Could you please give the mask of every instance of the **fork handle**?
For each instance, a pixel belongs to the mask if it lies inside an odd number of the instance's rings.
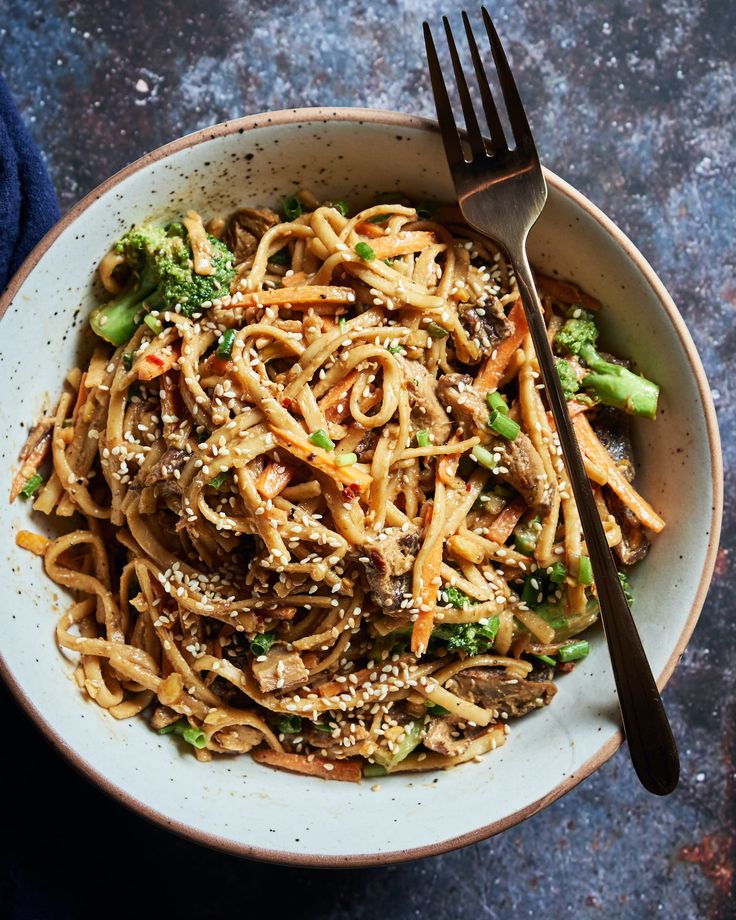
[[[516,276],[520,295],[560,441],[593,570],[604,630],[609,650],[625,734],[634,768],[643,786],[652,793],[664,795],[674,791],[679,778],[679,759],[676,745],[661,699],[621,585],[613,556],[609,547],[567,408],[549,341],[542,307],[536,289],[523,241],[516,252],[509,252]]]

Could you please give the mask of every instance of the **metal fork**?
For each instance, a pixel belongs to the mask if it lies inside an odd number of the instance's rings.
[[[430,74],[440,129],[462,214],[469,225],[503,247],[514,269],[523,306],[564,457],[591,562],[631,760],[642,785],[651,792],[663,795],[675,790],[679,776],[679,757],[667,717],[617,574],[570,419],[548,338],[544,317],[526,253],[526,237],[542,211],[547,195],[545,180],[522,103],[501,43],[487,10],[481,9],[515,145],[510,149],[467,13],[462,15],[481,98],[489,140],[484,139],[448,19],[443,21],[465,121],[470,160],[466,160],[428,22],[423,25]]]

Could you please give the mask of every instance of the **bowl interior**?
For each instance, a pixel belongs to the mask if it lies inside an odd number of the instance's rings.
[[[40,562],[14,546],[14,535],[19,528],[41,529],[45,523],[22,503],[0,502],[0,544],[4,558],[5,601],[1,612],[5,674],[59,745],[88,773],[154,818],[213,844],[266,858],[307,863],[381,860],[384,854],[417,855],[480,837],[522,818],[569,786],[615,748],[618,721],[613,683],[602,635],[594,635],[591,655],[560,681],[554,705],[513,724],[507,745],[482,761],[442,773],[382,779],[376,791],[368,780],[358,787],[277,773],[241,757],[200,765],[172,742],[151,732],[141,720],[121,724],[82,698],[72,679],[72,663],[60,654],[54,642],[54,623],[68,600],[42,573]],[[198,134],[196,143],[177,142],[165,157],[154,155],[88,200],[30,272],[5,313],[0,348],[0,423],[6,434],[0,456],[7,491],[26,429],[43,408],[53,404],[63,376],[75,362],[93,296],[91,282],[98,259],[126,226],[148,217],[171,218],[192,207],[207,215],[243,204],[275,204],[284,195],[306,186],[320,197],[343,197],[358,205],[376,191],[398,189],[423,198],[452,200],[452,188],[437,134],[420,120],[314,112],[252,119]],[[699,385],[688,347],[664,307],[648,275],[610,228],[560,182],[551,178],[549,201],[531,239],[531,260],[544,271],[572,279],[604,302],[603,334],[610,347],[629,357],[663,388],[658,422],[636,421],[635,438],[640,467],[638,487],[669,523],[635,576],[635,616],[655,674],[665,677],[693,627],[711,563],[714,481],[712,406]]]

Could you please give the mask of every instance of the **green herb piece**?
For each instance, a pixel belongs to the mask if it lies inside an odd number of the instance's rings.
[[[497,465],[491,452],[485,448],[479,445],[475,445],[471,450],[471,454],[481,467],[494,471]]]
[[[292,714],[284,717],[278,724],[277,728],[280,733],[287,734],[298,734],[302,729],[302,719],[297,715]]]
[[[424,429],[416,432],[416,439],[418,447],[426,447],[430,445],[431,440],[430,431]]]
[[[519,424],[498,410],[490,412],[488,426],[498,434],[510,441],[514,441],[520,432],[520,428]]]
[[[528,607],[532,609],[537,608],[542,602],[546,586],[544,577],[537,571],[527,575],[520,597],[520,600]]]
[[[357,462],[358,458],[354,452],[347,452],[349,453],[335,454],[335,462],[337,466],[341,467],[353,465]]]
[[[507,415],[509,410],[507,404],[504,399],[498,391],[494,390],[487,393],[487,397],[486,398],[490,413],[496,411],[502,413],[503,415]]]
[[[367,242],[359,241],[355,247],[355,251],[358,256],[365,261],[371,261],[376,258],[375,253],[371,246]]]
[[[386,347],[387,351],[393,355],[398,354],[402,351],[402,345],[391,345]]]
[[[334,725],[324,722],[311,722],[310,725],[312,728],[319,732],[327,734],[331,734],[334,729]]]
[[[372,754],[373,759],[389,772],[393,769],[402,761],[420,744],[423,731],[422,719],[411,722],[404,726],[404,735],[391,751],[379,747]]]
[[[255,636],[250,642],[250,651],[257,657],[267,654],[271,648],[276,638],[276,634],[273,632],[265,632]]]
[[[555,562],[550,567],[550,571],[547,572],[550,581],[556,584],[561,584],[565,582],[567,571],[565,565],[560,562]]]
[[[389,267],[393,265],[394,259],[392,258],[388,258],[381,260]]]
[[[363,766],[363,776],[367,778],[372,778],[386,776],[387,772],[386,768],[380,764],[366,762]]]
[[[302,213],[302,206],[297,196],[291,195],[283,199],[282,209],[287,220],[292,221],[299,217]]]
[[[593,572],[591,562],[589,556],[580,556],[577,581],[581,585],[591,585],[593,582]]]
[[[268,263],[281,266],[286,266],[290,264],[291,260],[291,256],[288,247],[284,247],[268,257]]]
[[[558,651],[560,662],[566,662],[573,661],[581,659],[587,656],[590,650],[588,641],[583,639],[570,642],[560,647]]]
[[[163,326],[159,319],[151,314],[145,314],[143,322],[152,330],[155,335],[160,335],[163,331]]]
[[[618,575],[625,597],[629,606],[631,607],[634,601],[633,591],[631,587],[629,579],[626,573],[619,571]]]
[[[211,480],[209,481],[208,485],[216,490],[220,490],[229,478],[229,473],[226,471],[221,472]]]
[[[546,664],[552,667],[556,667],[557,662],[551,657],[543,654],[531,653],[534,657]]]
[[[344,200],[338,200],[332,203],[332,205],[342,216],[347,217],[349,213],[349,208],[348,203]]]
[[[123,366],[125,370],[129,371],[132,369],[133,359],[133,353],[129,352],[125,352],[122,357]]]
[[[427,334],[433,339],[438,340],[448,337],[449,333],[447,330],[432,320],[426,327]]]
[[[333,451],[335,447],[335,442],[330,439],[326,432],[322,429],[321,428],[309,435],[308,440],[313,444],[327,451]]]
[[[338,326],[341,332],[345,329],[346,323],[347,321],[345,317],[341,317],[338,321]]]
[[[189,726],[180,733],[184,741],[198,749],[202,749],[206,747],[206,738],[205,734],[201,729]]]
[[[22,498],[29,499],[33,497],[43,483],[43,478],[40,474],[36,473],[29,478],[19,493]]]
[[[528,521],[517,525],[513,533],[515,547],[517,551],[527,556],[532,556],[536,548],[540,531],[539,525],[540,519],[536,515]]]
[[[436,704],[431,703],[427,705],[427,713],[433,716],[437,717],[447,715],[449,714],[449,710],[441,706]]]
[[[233,346],[237,333],[235,329],[229,328],[222,334],[221,340],[218,345],[216,352],[217,357],[228,360],[231,360]]]

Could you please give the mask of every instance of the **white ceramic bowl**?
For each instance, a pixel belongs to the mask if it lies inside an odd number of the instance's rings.
[[[203,843],[247,856],[306,865],[374,864],[428,855],[479,840],[510,826],[561,796],[610,757],[621,742],[613,683],[603,637],[596,633],[591,654],[569,675],[561,677],[553,705],[514,723],[507,745],[477,763],[430,775],[388,777],[373,792],[371,780],[355,786],[276,772],[245,758],[221,758],[202,766],[138,720],[121,724],[82,697],[72,680],[73,664],[59,653],[54,640],[54,622],[68,599],[43,575],[40,562],[14,546],[17,529],[42,525],[24,504],[0,501],[0,541],[3,555],[2,670],[15,695],[56,747],[93,781],[144,816]],[[345,197],[355,205],[368,200],[371,192],[398,189],[422,198],[452,200],[452,187],[435,125],[423,119],[377,111],[311,109],[249,117],[198,132],[151,153],[107,181],[72,210],[33,251],[0,304],[3,334],[0,340],[0,429],[4,431],[2,493],[6,495],[27,424],[56,397],[63,376],[73,364],[93,301],[91,285],[97,261],[124,228],[147,217],[171,218],[192,207],[206,214],[241,204],[271,204],[303,186],[323,197]],[[635,438],[641,469],[638,486],[669,524],[634,577],[636,621],[660,688],[669,677],[694,628],[712,572],[720,524],[722,474],[716,420],[704,372],[686,327],[659,279],[628,239],[598,210],[567,184],[548,172],[549,201],[531,239],[531,258],[538,267],[575,281],[605,303],[605,339],[619,353],[631,356],[663,389],[658,422],[636,421]]]

